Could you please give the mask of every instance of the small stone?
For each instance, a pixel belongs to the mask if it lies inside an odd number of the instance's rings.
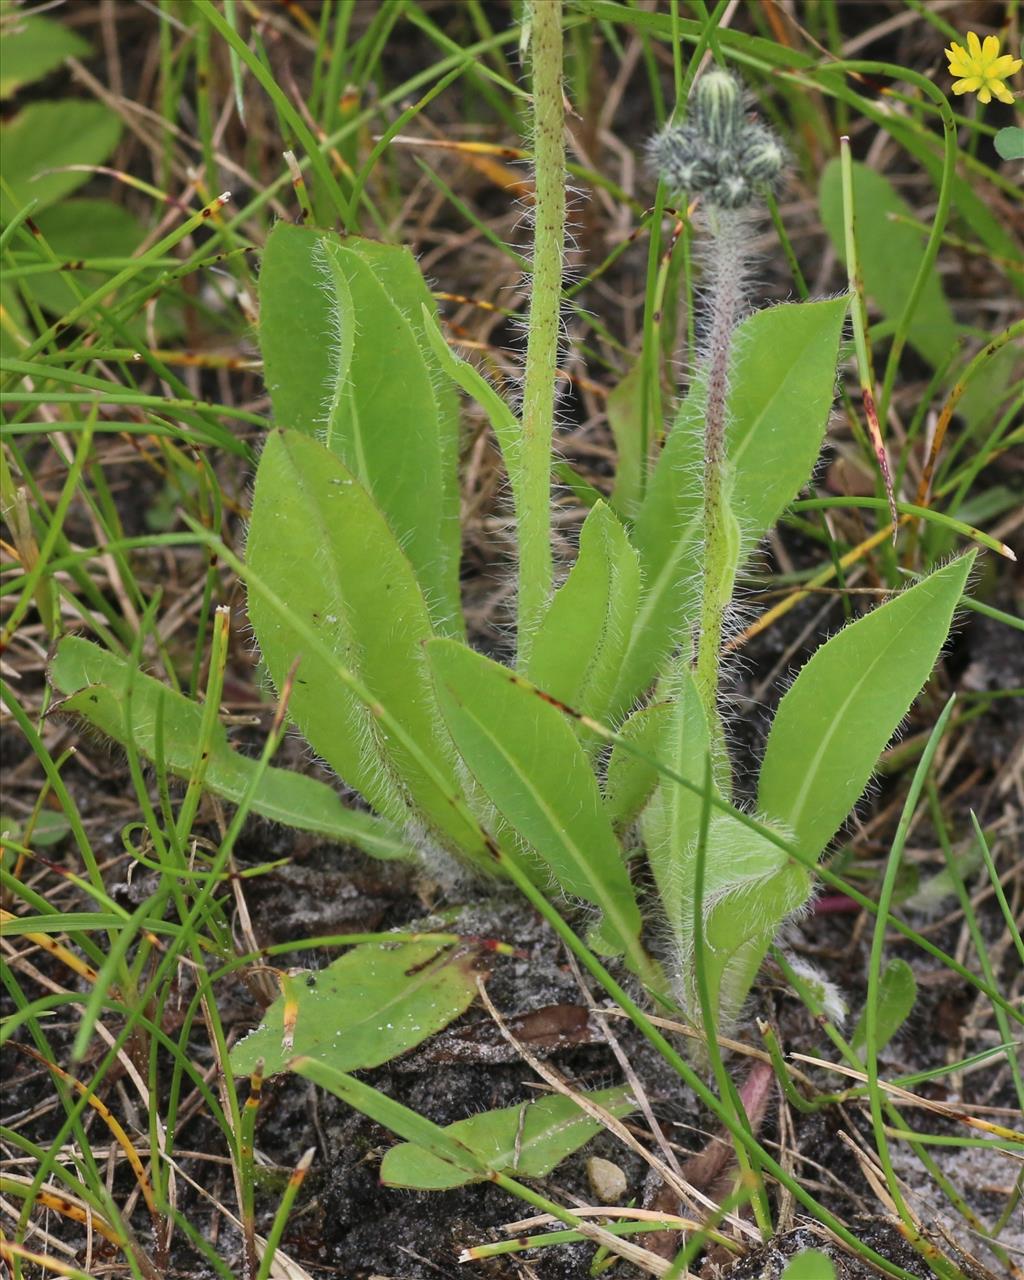
[[[602,1203],[609,1204],[619,1203],[624,1199],[627,1188],[627,1179],[623,1170],[613,1162],[599,1157],[590,1157],[586,1162],[586,1170],[591,1190],[596,1199]]]

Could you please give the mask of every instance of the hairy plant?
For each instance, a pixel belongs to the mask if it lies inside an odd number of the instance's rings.
[[[101,1236],[138,1280],[176,1268],[184,1234],[213,1274],[259,1280],[300,1269],[280,1249],[313,1149],[300,1157],[276,1205],[255,1138],[263,1076],[288,1070],[328,1089],[405,1140],[380,1165],[383,1182],[427,1190],[487,1181],[558,1220],[559,1230],[470,1248],[467,1259],[585,1238],[657,1275],[682,1276],[708,1239],[728,1247],[773,1233],[773,1186],[886,1275],[911,1273],[861,1242],[757,1136],[775,1076],[796,1113],[848,1101],[872,1127],[880,1174],[863,1169],[917,1251],[944,1280],[963,1280],[908,1207],[890,1148],[903,1143],[998,1261],[1015,1194],[988,1228],[931,1152],[1020,1142],[1008,1126],[937,1106],[967,1136],[929,1133],[896,1106],[915,1082],[995,1068],[1024,1100],[1016,1043],[1021,1013],[999,987],[1011,948],[1024,958],[1010,884],[983,829],[952,833],[931,770],[944,736],[1005,692],[977,692],[886,758],[891,771],[918,757],[882,875],[834,842],[942,648],[975,554],[952,558],[962,538],[1012,554],[962,518],[972,510],[1009,528],[1013,491],[989,479],[1020,432],[1013,359],[1020,320],[981,345],[965,288],[953,309],[936,266],[947,249],[1024,288],[1004,209],[1020,194],[989,153],[987,120],[955,116],[935,79],[889,63],[843,61],[842,5],[803,5],[808,31],[833,57],[766,39],[754,8],[719,28],[727,6],[524,0],[506,30],[489,27],[494,6],[460,5],[461,45],[424,4],[250,6],[204,0],[59,21],[0,0],[5,49],[0,360],[5,581],[3,702],[27,749],[1,830],[7,1006],[0,1039],[47,1072],[55,1105],[28,1106],[5,1133],[3,1260],[18,1278],[32,1267],[85,1274],[36,1250],[58,1245],[53,1223]],[[251,864],[250,813],[388,858],[419,860],[445,895],[442,928],[457,921],[456,896],[515,888],[731,1140],[739,1177],[700,1214],[596,1224],[533,1185],[602,1127],[645,1156],[673,1194],[687,1190],[622,1121],[638,1106],[657,1135],[657,1119],[634,1080],[585,1094],[533,1059],[487,999],[487,967],[518,941],[395,929],[264,943],[243,912],[245,885],[288,860]],[[528,332],[521,400],[505,396],[457,352],[413,255],[358,231],[389,236],[434,190],[524,272]],[[782,947],[772,949],[778,969],[843,1060],[798,1073],[769,1023],[756,1024],[767,1054],[738,1086],[718,1034],[739,1018],[768,949],[823,884],[819,913],[859,907],[871,941],[865,993],[845,1038],[843,992]],[[478,999],[554,1094],[440,1127],[360,1077],[446,1027]],[[493,661],[470,648],[460,600],[460,397],[488,416],[508,482],[516,555],[515,663]],[[408,201],[394,178],[418,117],[454,86],[438,117],[483,108],[533,157],[531,248],[514,249],[429,165]],[[794,674],[756,772],[732,745],[731,652],[819,589],[832,590],[848,621]],[[916,1004],[914,967],[886,950],[893,931],[985,999],[991,1043],[969,1058],[887,1086],[879,1056]],[[659,185],[649,212],[587,158],[586,127],[601,119],[594,65],[641,48],[657,120],[670,59],[678,100],[673,122],[648,145]],[[585,477],[552,455],[562,313],[602,340],[586,362],[622,366],[606,403],[618,456],[615,478]],[[788,153],[725,65],[743,66],[786,120],[804,179],[820,170],[819,221],[848,272],[850,296],[812,300],[789,236],[809,202],[778,208]],[[233,746],[229,596],[241,580],[276,711],[258,759]],[[83,778],[54,709],[124,746],[132,819],[108,857],[117,803],[76,804]],[[566,169],[634,224],[585,278],[569,285],[564,261]],[[181,1128],[200,1108],[235,1182],[238,1242],[193,1214],[180,1178],[198,1158]],[[847,382],[837,448],[866,460],[875,496],[799,497],[816,469],[836,387],[849,301],[857,378]],[[640,349],[622,351],[592,284],[644,235],[649,242]],[[738,600],[765,578],[753,554],[779,520],[804,537],[796,570],[769,574],[785,596],[737,635]],[[757,310],[748,247],[766,202],[800,302]],[[974,955],[952,957],[907,925],[902,912],[955,893]],[[145,76],[169,128],[122,131],[135,75],[113,36],[154,34]],[[908,897],[907,840],[924,798],[947,866]],[[100,26],[111,91],[82,66],[76,97],[41,99],[65,58],[99,57],[83,36]],[[927,226],[872,161],[899,154],[936,200]],[[343,783],[335,786],[270,763],[291,726]],[[568,511],[557,481],[587,510],[571,570],[558,578],[552,535]],[[393,84],[390,35],[399,22],[438,53]],[[233,1044],[238,975],[267,1005],[261,1026]],[[882,526],[855,543],[826,507],[874,511]],[[626,1238],[645,1229],[684,1240],[673,1263]],[[256,471],[244,563],[228,542]],[[968,606],[1010,626],[990,577]],[[294,952],[344,952],[316,970],[274,969]],[[458,141],[447,155],[504,174],[478,142]],[[259,397],[247,345],[256,331],[271,414]],[[134,467],[158,487],[139,528]],[[128,200],[69,197],[86,182],[128,190]],[[932,373],[923,394],[900,360],[907,347]],[[258,163],[277,134],[289,148],[276,175]],[[887,139],[860,164],[850,152],[874,127]],[[843,1095],[822,1092],[826,1069],[853,1074]],[[518,39],[530,79],[521,87],[507,57]],[[566,103],[581,113],[566,164]],[[684,347],[693,372],[679,396],[675,368]],[[821,1254],[793,1260],[791,1271],[822,1270]],[[977,907],[1006,925],[998,945]],[[302,223],[273,222],[295,199]],[[149,182],[130,167],[149,148]],[[992,896],[965,881],[983,868]],[[832,563],[804,563],[815,542]]]
[[[442,340],[432,301],[412,257],[400,248],[281,222],[266,242],[260,281],[260,335],[268,386],[280,426],[267,440],[257,470],[246,562],[250,617],[267,671],[279,691],[293,676],[288,713],[314,749],[379,815],[353,822],[346,834],[374,854],[402,847],[436,860],[441,854],[485,874],[513,874],[584,909],[593,946],[625,963],[657,998],[675,1000],[695,1022],[733,1022],[782,923],[811,900],[816,863],[868,784],[875,762],[932,670],[969,571],[971,555],[952,562],[831,638],[797,675],[772,722],[753,813],[735,807],[721,715],[719,674],[737,571],[812,474],[829,415],[847,299],[786,304],[744,316],[747,226],[753,201],[780,179],[785,152],[768,128],[745,117],[738,80],[714,67],[696,83],[689,122],[662,132],[650,152],[672,189],[686,183],[702,203],[706,239],[704,356],[658,459],[645,459],[645,494],[630,522],[596,499],[582,528],[578,558],[561,588],[551,591],[549,532],[551,427],[564,211],[560,37],[551,26],[555,5],[535,9],[533,44],[537,190],[536,255],[524,401],[519,415]],[[457,603],[456,386],[488,412],[508,470],[519,532],[518,671],[469,649]],[[642,907],[622,841],[638,828],[657,889],[657,907]],[[80,642],[66,642],[52,672],[65,691],[82,689],[91,661]],[[207,782],[227,795],[240,784],[214,765]],[[667,930],[669,951],[651,955],[651,939]]]

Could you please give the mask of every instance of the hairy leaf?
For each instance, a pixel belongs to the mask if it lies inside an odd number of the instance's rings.
[[[611,702],[618,678],[621,662],[640,591],[639,561],[618,519],[604,503],[597,504],[588,515],[581,532],[579,554],[569,576],[552,601],[534,642],[527,674],[535,685],[576,709],[601,721],[618,719],[620,709]]]
[[[125,746],[128,741],[125,701],[131,686],[131,734],[137,750],[175,776],[188,777],[193,767],[203,719],[203,707],[158,681],[136,670],[133,677],[128,663],[82,638],[68,636],[62,639],[49,670],[50,680],[59,691],[70,696],[60,704],[60,710],[78,714],[104,734]],[[333,789],[313,778],[270,766],[265,769],[252,800],[253,811],[271,820],[324,835],[341,843],[352,844],[378,858],[408,857],[411,851],[397,830],[388,823],[345,807]],[[242,799],[257,768],[257,761],[240,755],[230,747],[224,727],[216,723],[204,783],[206,789],[236,804]],[[162,754],[157,761],[157,718],[162,715]]]
[[[693,907],[693,852],[699,832],[702,806],[702,798],[666,776],[659,776],[649,803],[642,814],[641,829],[649,861],[664,911],[674,931],[685,930],[684,906]],[[661,764],[696,785],[703,784],[706,759],[711,743],[705,712],[692,675],[688,667],[681,663],[659,690],[668,709],[661,719],[661,732],[653,753]]]
[[[783,824],[809,853],[821,853],[865,790],[879,757],[925,683],[946,640],[953,615],[975,556],[972,550],[839,632],[812,656],[782,700],[771,727],[760,774],[758,806],[763,813]]]
[[[459,538],[457,477],[458,413],[455,396],[424,331],[424,307],[433,314],[433,301],[410,254],[403,248],[279,223],[268,238],[260,276],[260,338],[268,387],[278,425],[317,435],[341,459],[372,496],[406,552],[418,578],[434,623],[446,634],[460,634],[462,627],[458,587]]]
[[[606,811],[616,829],[621,830],[637,819],[655,788],[659,775],[655,764],[632,753],[628,748],[615,742],[608,758],[603,789]],[[674,709],[668,701],[658,701],[634,712],[620,728],[618,735],[649,757],[658,758],[666,724]]]
[[[616,448],[615,486],[611,502],[616,512],[628,519],[634,516],[640,500],[643,460],[641,455],[642,427],[642,394],[644,371],[643,360],[638,360],[611,391],[607,401],[607,413]]]
[[[457,793],[450,748],[438,720],[431,682],[422,658],[422,643],[433,634],[423,597],[407,557],[369,494],[335,454],[313,439],[295,432],[274,432],[267,441],[257,473],[246,559],[261,587],[249,589],[250,618],[271,678],[279,689],[295,661],[300,659],[288,712],[315,750],[380,812],[402,823],[409,817],[409,802],[443,830],[452,830],[455,817],[449,797]],[[355,674],[396,719],[444,778],[442,786],[403,743],[389,739],[364,701],[338,679],[332,663],[315,651],[309,652],[299,631],[283,618],[263,591],[267,588],[318,636],[341,665]]]
[[[727,449],[732,483],[731,504],[741,532],[741,557],[749,553],[810,478],[823,438],[834,393],[836,358],[848,300],[840,298],[821,302],[782,305],[756,312],[739,326],[735,337],[728,408]],[[637,518],[632,540],[639,550],[645,587],[628,646],[617,698],[625,706],[647,689],[675,645],[694,621],[698,599],[702,548],[703,389],[698,382],[683,401]]]
[[[454,642],[436,639],[426,646],[442,712],[464,762],[503,817],[526,842],[564,893],[586,900],[604,913],[603,935],[624,951],[634,966],[644,966],[639,939],[641,920],[628,874],[586,756],[562,712],[541,698],[531,685],[506,668]]]

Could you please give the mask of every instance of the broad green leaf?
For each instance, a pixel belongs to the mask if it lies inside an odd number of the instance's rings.
[[[517,1177],[539,1178],[547,1175],[600,1131],[602,1126],[567,1097],[557,1094],[519,1105],[485,1112],[446,1126],[444,1132],[474,1152],[487,1169]],[[483,1179],[486,1175],[468,1173],[413,1143],[401,1143],[386,1152],[379,1171],[382,1184],[419,1190],[445,1190]],[[636,1110],[637,1105],[626,1087],[615,1087],[584,1095],[619,1119]]]
[[[78,198],[63,201],[41,212],[35,220],[49,247],[60,260],[131,256],[142,242],[145,232],[135,217],[125,208],[108,200]],[[69,310],[78,300],[65,280],[55,273],[25,277],[23,283],[39,304],[49,312],[60,315]],[[104,275],[94,271],[75,271],[74,278],[83,293],[91,292],[103,283]]]
[[[944,642],[975,555],[972,550],[839,632],[811,657],[781,701],[771,728],[759,777],[759,810],[788,828],[808,853],[821,853],[860,798],[881,754],[928,678]]]
[[[876,1052],[880,1052],[898,1031],[912,1011],[917,995],[917,986],[913,971],[907,962],[897,957],[890,960],[881,976],[878,992]],[[863,1051],[866,1043],[866,1011],[861,1013],[851,1037],[851,1045],[858,1052]]]
[[[644,370],[642,360],[638,360],[612,390],[607,399],[607,414],[616,449],[615,486],[611,501],[616,512],[627,518],[634,517],[641,495],[642,469],[643,459],[641,455],[642,425],[642,393]]]
[[[0,220],[6,222],[33,198],[37,201],[37,211],[53,204],[90,179],[91,175],[86,169],[42,173],[69,165],[84,166],[100,164],[107,160],[119,140],[122,126],[118,115],[99,103],[73,99],[51,102],[35,102],[27,105],[10,120],[0,125],[0,152],[3,156],[3,174],[13,193],[0,192]]]
[[[969,435],[975,438],[993,422],[1004,406],[1007,396],[1019,393],[1022,378],[1024,374],[1024,355],[1018,345],[1010,343],[998,350],[978,368],[968,383],[956,406],[957,416],[962,419]]]
[[[422,657],[422,645],[432,634],[426,604],[408,559],[372,498],[343,462],[320,442],[297,432],[275,432],[269,437],[257,471],[246,559],[256,578],[321,638],[340,664],[358,676],[444,776],[447,789],[442,789],[402,743],[388,739],[368,707],[337,678],[332,663],[316,652],[307,652],[300,634],[286,622],[259,589],[249,589],[250,618],[271,678],[280,690],[296,658],[300,659],[288,711],[316,752],[381,813],[401,823],[408,819],[410,801],[442,830],[451,830],[455,818],[449,798],[457,793],[452,752],[438,719],[430,678]]]
[[[569,706],[601,721],[617,719],[621,709],[611,703],[640,590],[639,560],[615,514],[602,502],[592,509],[582,527],[578,557],[566,580],[553,599],[535,639],[527,673],[533,683]]]
[[[835,1270],[832,1260],[824,1253],[818,1250],[804,1250],[790,1258],[781,1276],[781,1280],[835,1280]]]
[[[1003,259],[1005,275],[1018,293],[1024,294],[1024,272],[1016,265],[1020,258],[1019,241],[989,197],[990,188],[987,182],[978,180],[977,175],[965,170],[965,177],[954,173],[950,182],[951,207],[995,257]],[[945,181],[943,150],[934,145],[934,136],[927,130],[921,130],[917,122],[890,114],[886,118],[885,129],[928,173],[936,189]]]
[[[1024,128],[1017,126],[1008,126],[998,130],[993,141],[996,150],[1001,159],[1008,161],[1024,160]]]
[[[290,1064],[293,1071],[332,1093],[346,1103],[405,1140],[416,1143],[435,1156],[472,1175],[487,1173],[478,1156],[454,1138],[442,1127],[359,1079],[314,1057],[301,1057]]]
[[[757,312],[737,327],[731,373],[727,442],[732,481],[732,506],[741,531],[741,557],[749,553],[810,478],[823,438],[834,393],[836,360],[848,300],[841,298],[819,302],[782,305]],[[702,539],[703,388],[698,382],[684,400],[655,469],[632,538],[640,553],[644,590],[627,651],[618,697],[621,706],[643,694],[694,619],[699,593]]]
[[[424,334],[441,367],[458,387],[471,397],[485,411],[502,453],[514,495],[518,493],[519,485],[521,434],[520,423],[506,402],[472,364],[456,355],[447,344],[433,314],[424,309]]]
[[[641,920],[628,874],[589,763],[563,713],[550,704],[514,672],[455,642],[435,639],[426,648],[443,715],[462,758],[498,811],[538,856],[563,893],[586,900],[604,913],[603,934],[624,951],[634,967],[644,963],[639,942]]]
[[[695,930],[695,892],[701,799],[678,784],[675,789],[689,798],[677,803],[681,813],[678,837],[669,828],[669,839],[679,839],[676,845],[665,843],[647,851],[655,873],[660,897],[677,950],[678,998],[688,1016],[699,1025],[701,1014],[696,965],[700,962],[719,1027],[728,1028],[738,1015],[771,944],[786,917],[804,905],[810,893],[810,876],[802,866],[792,863],[779,847],[729,814],[716,809],[711,816],[704,856],[703,923],[704,945],[698,955]],[[669,810],[669,796],[661,802]],[[703,759],[697,777],[703,777]]]
[[[70,823],[63,812],[43,808],[38,813],[31,832],[31,844],[35,847],[46,847],[57,844],[71,831]],[[0,832],[15,841],[23,842],[27,824],[0,812]]]
[[[702,798],[668,777],[659,776],[652,796],[641,817],[641,831],[663,909],[673,930],[692,934],[692,924],[686,925],[687,918],[692,921],[693,875],[692,858],[700,827]],[[659,693],[669,709],[661,719],[662,732],[654,750],[655,758],[664,766],[696,785],[703,784],[706,758],[711,745],[705,712],[689,667],[680,662]],[[709,868],[713,858],[709,851]]]
[[[59,709],[79,715],[104,734],[125,746],[129,737],[124,714],[127,691],[131,684],[131,731],[138,751],[176,776],[188,777],[193,767],[203,719],[203,707],[151,677],[136,671],[132,682],[130,666],[115,655],[83,639],[70,636],[61,641],[48,673],[53,686],[68,697]],[[409,856],[410,851],[397,830],[381,820],[347,808],[331,788],[318,780],[271,766],[266,769],[253,797],[252,810],[271,820],[324,835],[341,843],[352,844],[377,857],[388,858]],[[236,804],[242,799],[257,767],[257,761],[241,755],[230,747],[224,726],[216,723],[204,783],[206,789]],[[157,718],[162,715],[162,755],[157,762]]]
[[[786,918],[806,904],[811,892],[811,875],[800,865],[788,861],[779,848],[726,815],[717,813],[712,820],[707,852],[705,892],[704,945],[702,957],[712,1003],[716,1007],[719,1028],[728,1028],[737,1018],[770,947]],[[685,991],[687,1011],[699,1021],[700,1006],[695,983]],[[683,973],[688,976],[695,973],[693,962],[684,964]]]
[[[620,831],[637,819],[656,786],[659,775],[656,766],[615,742],[608,758],[603,789],[605,808],[615,828]],[[649,756],[657,759],[667,721],[674,708],[668,701],[659,701],[633,712],[618,731],[618,735]]]
[[[698,954],[695,924],[696,878],[703,799],[701,795],[661,774],[641,820],[641,830],[660,902],[676,946],[680,1004],[695,1022],[702,1020],[696,965],[701,965],[718,1023],[728,1026],[737,1016],[770,945],[786,916],[806,901],[811,881],[803,867],[794,866],[777,846],[723,810],[712,811],[704,853],[703,925],[704,945]],[[689,667],[680,662],[658,691],[667,706],[654,752],[660,763],[696,786],[702,786],[712,742],[703,705]]]
[[[472,948],[448,946],[426,941],[395,944],[366,944],[355,947],[325,969],[286,976],[283,994],[269,1007],[259,1028],[236,1044],[231,1054],[231,1068],[236,1075],[250,1074],[261,1059],[267,1076],[282,1071],[295,1056],[310,1056],[339,1071],[368,1069],[400,1056],[446,1026],[468,1008],[477,994],[477,957]],[[286,1005],[291,1041],[285,1035]]]
[[[87,41],[65,24],[39,16],[5,13],[3,29],[3,57],[0,61],[0,98],[9,98],[22,86],[35,82],[62,64],[66,57],[71,56],[81,58],[89,54],[90,47]]]
[[[853,193],[857,249],[865,292],[887,319],[897,324],[913,287],[925,250],[927,236],[918,228],[895,219],[913,219],[914,212],[884,176],[864,164],[853,162]],[[934,367],[944,362],[957,344],[958,328],[935,271],[927,278],[907,335],[908,342]],[[819,191],[819,204],[822,221],[841,260],[846,261],[840,160],[832,159],[823,171]]]
[[[325,399],[335,382],[348,376],[354,335],[351,328],[337,332],[333,318],[334,294],[338,285],[326,286],[322,261],[323,232],[281,222],[274,226],[267,239],[261,259],[259,281],[259,338],[266,384],[278,426],[316,436],[325,429]]]
[[[260,276],[260,339],[267,381],[277,424],[319,437],[363,484],[389,523],[414,568],[435,624],[448,635],[461,633],[458,579],[460,544],[457,480],[458,406],[424,329],[423,309],[434,304],[411,255],[402,248],[279,223],[268,236]]]

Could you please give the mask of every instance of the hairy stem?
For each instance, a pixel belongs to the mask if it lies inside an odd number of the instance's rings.
[[[718,696],[724,617],[731,598],[739,551],[738,527],[731,508],[726,436],[732,336],[743,305],[744,248],[742,215],[735,211],[711,208],[708,285],[711,326],[708,342],[703,492],[704,555],[701,602],[696,646],[695,681],[707,718],[716,766],[716,782],[724,781],[718,775],[727,769],[718,703]]]
[[[552,589],[552,562],[550,532],[550,497],[551,453],[565,229],[564,113],[562,86],[562,0],[530,0],[535,174],[535,224],[531,295],[522,418],[518,510],[519,569],[518,574],[518,666],[524,668]]]

